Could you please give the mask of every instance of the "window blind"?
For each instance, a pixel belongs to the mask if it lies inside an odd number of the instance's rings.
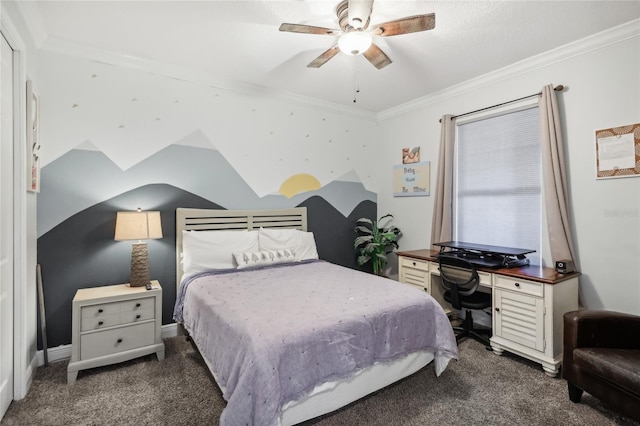
[[[534,107],[459,125],[457,129],[454,222],[454,231],[457,241],[532,249],[537,251],[527,256],[533,264],[540,264],[542,216],[541,203],[541,147],[538,108]]]

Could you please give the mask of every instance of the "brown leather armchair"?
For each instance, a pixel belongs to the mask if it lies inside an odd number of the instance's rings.
[[[575,403],[580,402],[583,390],[603,401],[625,416],[640,420],[640,316],[610,311],[581,310],[564,313],[564,340],[562,374],[567,381],[570,400]]]

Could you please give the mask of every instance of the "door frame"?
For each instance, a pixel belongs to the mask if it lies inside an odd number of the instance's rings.
[[[1,336],[1,355],[2,359],[0,383],[0,418],[2,418],[14,399],[14,340],[15,334],[14,297],[13,293],[15,285],[14,274],[14,230],[15,222],[13,217],[15,188],[14,181],[15,156],[14,151],[14,123],[13,116],[15,108],[14,104],[13,49],[1,33],[0,40],[2,47],[0,54],[2,65],[1,75],[2,79],[2,107],[1,111],[2,118],[0,126],[6,126],[2,131],[2,140],[0,140],[0,155],[2,172],[0,178],[0,196],[3,210],[1,214],[3,247],[2,248],[2,282],[0,286]]]
[[[36,235],[36,230],[28,230],[29,216],[35,216],[35,211],[30,213],[28,209],[28,204],[36,208],[35,193],[32,200],[28,200],[26,187],[26,76],[24,51],[26,46],[11,18],[5,13],[0,13],[0,31],[13,50],[14,98],[13,102],[14,116],[14,133],[13,137],[14,147],[14,213],[14,290],[14,319],[13,400],[25,398],[37,366],[35,333],[30,333],[30,324],[35,323],[36,305],[35,297],[30,300],[31,292],[35,296],[35,264],[31,278],[27,272],[29,242],[27,238],[28,233]],[[33,247],[35,259],[35,241]]]

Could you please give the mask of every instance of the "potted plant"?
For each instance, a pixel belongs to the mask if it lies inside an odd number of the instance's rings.
[[[374,275],[382,275],[387,262],[387,254],[393,251],[394,248],[398,248],[397,240],[401,237],[401,231],[396,227],[390,224],[394,217],[390,214],[382,216],[378,221],[373,221],[367,218],[361,218],[356,221],[355,231],[357,235],[354,244],[354,248],[359,252],[357,263],[361,266],[370,261],[372,262]]]

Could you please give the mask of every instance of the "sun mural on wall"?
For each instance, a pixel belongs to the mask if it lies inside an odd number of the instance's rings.
[[[309,174],[297,174],[290,177],[280,186],[279,193],[289,198],[291,198],[300,193],[317,190],[321,188],[322,186],[318,180],[313,176]]]

